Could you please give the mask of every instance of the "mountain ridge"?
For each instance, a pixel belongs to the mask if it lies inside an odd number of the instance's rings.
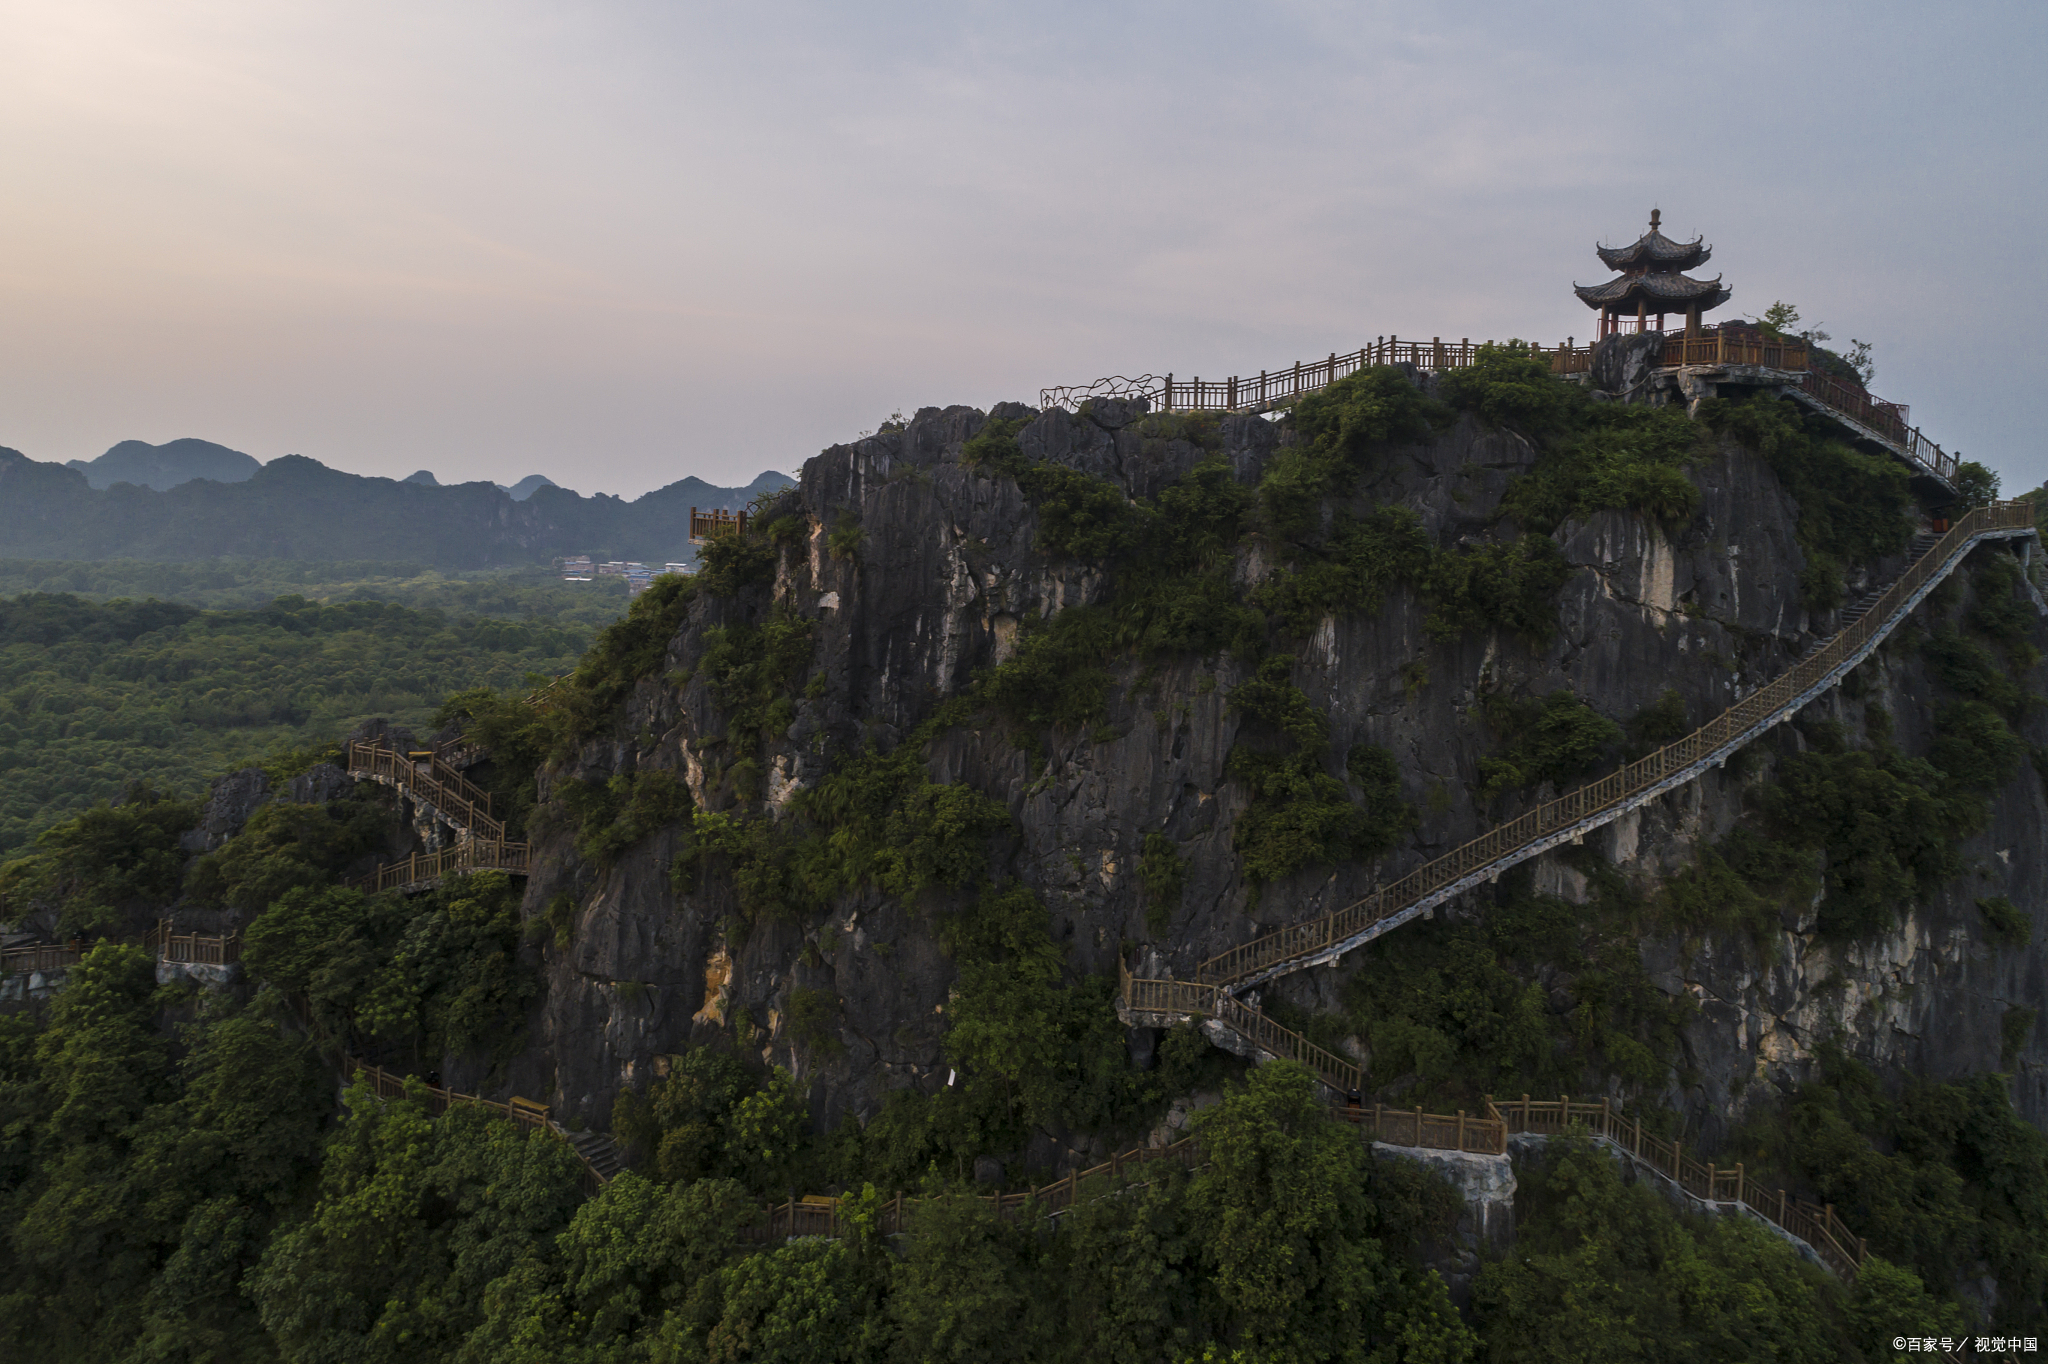
[[[166,490],[125,480],[98,489],[85,469],[31,460],[19,451],[0,446],[0,557],[185,560],[230,555],[317,560],[395,557],[446,568],[477,568],[541,561],[568,553],[682,562],[693,556],[687,527],[689,507],[738,509],[767,488],[793,485],[788,476],[767,470],[743,488],[720,487],[691,476],[629,500],[601,493],[587,497],[548,483],[523,500],[487,480],[444,486],[347,473],[301,455],[280,455],[237,481],[188,480]]]

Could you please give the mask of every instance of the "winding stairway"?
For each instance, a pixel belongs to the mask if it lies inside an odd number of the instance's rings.
[[[1833,687],[1871,654],[1978,545],[1991,541],[2027,538],[2035,534],[2032,504],[2014,500],[1974,509],[1945,531],[1915,540],[1911,563],[1887,588],[1860,598],[1845,611],[1843,627],[1785,672],[1683,739],[1500,826],[1343,908],[1278,929],[1201,962],[1192,981],[1138,977],[1121,968],[1119,1010],[1132,1023],[1168,1023],[1196,1017],[1214,1020],[1265,1054],[1301,1061],[1342,1094],[1363,1089],[1361,1069],[1274,1022],[1240,995],[1267,980],[1335,960],[1537,855],[1571,842],[1693,781]]]
[[[491,795],[465,777],[458,764],[474,757],[474,748],[455,745],[432,749],[403,751],[372,742],[351,742],[347,754],[348,775],[390,786],[457,832],[455,845],[437,852],[417,854],[401,862],[385,865],[354,883],[371,891],[394,890],[409,894],[435,888],[447,875],[497,869],[522,877],[530,871],[531,844],[505,840],[503,822],[491,815]]]

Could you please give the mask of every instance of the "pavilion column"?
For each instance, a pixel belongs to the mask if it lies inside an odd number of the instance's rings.
[[[1639,296],[1637,319],[1639,335],[1643,330],[1646,319],[1646,300]]]

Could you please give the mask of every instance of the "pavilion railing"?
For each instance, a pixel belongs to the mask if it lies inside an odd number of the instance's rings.
[[[1760,333],[1733,332],[1718,329],[1700,334],[1670,333],[1665,335],[1659,360],[1660,368],[1690,365],[1751,365],[1783,371],[1807,371],[1809,359],[1807,345],[1803,340],[1770,338]]]
[[[1501,870],[1520,861],[1547,838],[1617,806],[1706,761],[1782,711],[1835,670],[1871,642],[1888,619],[1975,537],[1993,530],[2033,528],[2033,504],[2015,500],[1977,508],[1956,521],[1944,536],[1914,563],[1857,620],[1817,650],[1686,737],[1503,824],[1339,910],[1283,928],[1209,958],[1196,969],[1199,982],[1235,986],[1273,967],[1325,952],[1476,873]]]

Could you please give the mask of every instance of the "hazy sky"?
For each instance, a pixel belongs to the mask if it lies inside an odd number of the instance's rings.
[[[628,3],[0,0],[0,442],[43,460],[91,457],[122,438],[208,437],[266,459],[294,451],[355,472],[510,480],[534,471],[581,490],[634,494],[688,475],[739,483],[923,405],[1035,398],[1040,386],[1150,370],[1220,377],[1348,349],[1377,334],[1559,338],[1593,327],[1568,286],[1606,278],[1591,246],[1634,239],[1654,202],[1675,235],[1705,234],[1744,314],[1785,298],[1835,335],[1875,343],[1878,390],[1940,442],[2002,470],[2011,491],[2048,479],[2048,408],[2038,374],[2047,7],[2040,4],[1152,4]]]

